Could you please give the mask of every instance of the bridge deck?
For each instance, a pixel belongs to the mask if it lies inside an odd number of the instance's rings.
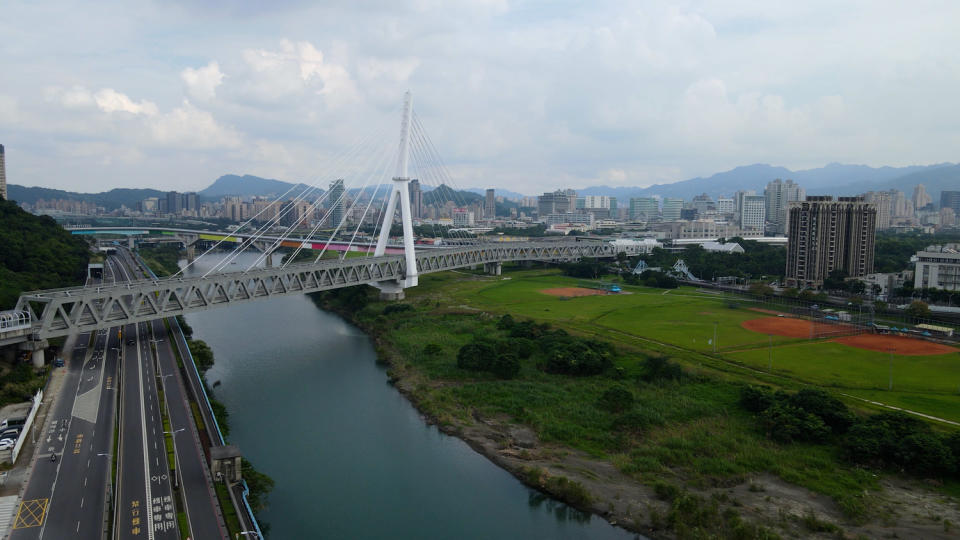
[[[295,264],[284,268],[258,268],[243,272],[222,273],[204,277],[179,277],[153,280],[149,279],[96,287],[77,287],[28,292],[21,295],[16,309],[29,311],[34,320],[33,333],[35,338],[46,338],[150,320],[276,296],[306,293],[380,282],[402,282],[408,277],[404,258],[401,254]],[[418,275],[482,264],[516,261],[568,261],[588,257],[613,257],[625,249],[602,242],[541,242],[484,244],[418,251],[415,257]]]

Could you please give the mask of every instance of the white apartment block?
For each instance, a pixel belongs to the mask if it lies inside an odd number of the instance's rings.
[[[924,250],[916,253],[916,265],[914,275],[914,288],[933,288],[956,291],[960,290],[960,244],[948,244],[937,246],[930,246]]]

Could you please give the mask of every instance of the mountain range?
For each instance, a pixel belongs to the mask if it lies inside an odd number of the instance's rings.
[[[849,165],[834,163],[821,168],[795,171],[765,164],[757,164],[739,167],[704,178],[700,177],[669,184],[658,184],[644,188],[597,186],[577,190],[578,195],[605,195],[625,199],[650,196],[675,197],[689,200],[703,192],[714,197],[729,196],[738,190],[754,190],[760,195],[768,182],[775,179],[792,179],[806,190],[806,194],[841,195],[852,195],[870,191],[898,189],[910,197],[915,186],[920,183],[924,184],[927,192],[936,200],[941,190],[960,189],[960,165],[949,163],[926,166],[890,167],[874,168],[862,165]]]
[[[754,190],[760,195],[768,182],[777,178],[793,180],[805,188],[808,195],[852,195],[869,191],[898,189],[911,198],[913,189],[918,184],[924,184],[927,192],[937,202],[941,191],[960,189],[960,164],[946,163],[925,166],[885,167],[832,163],[824,167],[793,171],[783,167],[760,164],[739,167],[707,177],[699,177],[668,184],[658,184],[647,187],[627,187],[593,186],[575,190],[580,195],[597,195],[614,196],[623,201],[633,197],[653,196],[682,198],[688,200],[702,193],[715,197],[732,195],[737,190]],[[150,197],[164,197],[166,192],[152,189],[131,189],[119,188],[99,193],[79,193],[47,188],[21,186],[12,183],[8,187],[11,200],[33,204],[39,199],[71,199],[92,202],[111,210],[124,206],[135,208],[137,201]],[[200,200],[215,200],[225,196],[280,196],[293,188],[291,195],[298,192],[307,185],[254,176],[229,174],[220,177],[198,193]],[[482,198],[485,190],[480,187],[460,191],[462,199],[472,201]],[[512,198],[523,197],[519,192],[497,189],[497,195]],[[440,195],[427,196],[432,189],[424,184],[425,200],[427,202]],[[386,186],[366,187],[368,194],[379,188],[383,194]],[[558,189],[566,186],[552,186],[550,190]],[[350,193],[357,193],[359,189],[351,189]]]

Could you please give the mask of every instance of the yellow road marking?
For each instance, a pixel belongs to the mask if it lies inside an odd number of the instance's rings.
[[[46,513],[48,507],[49,499],[45,498],[43,499],[26,500],[21,502],[13,525],[13,529],[27,528],[40,526],[44,521]]]

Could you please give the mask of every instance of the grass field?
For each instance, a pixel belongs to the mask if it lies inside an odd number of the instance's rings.
[[[721,489],[749,481],[757,474],[769,474],[832,498],[843,515],[858,521],[878,518],[875,508],[883,472],[851,465],[842,455],[837,441],[783,444],[771,440],[755,416],[739,404],[744,384],[767,383],[789,391],[811,385],[825,387],[859,411],[882,410],[874,401],[960,422],[960,355],[894,356],[894,392],[885,390],[890,356],[827,341],[772,336],[742,328],[743,321],[776,315],[760,311],[769,305],[688,287],[670,290],[623,286],[624,293],[566,298],[545,294],[542,290],[571,287],[600,288],[604,284],[566,277],[554,269],[510,270],[498,278],[467,270],[421,276],[419,286],[407,290],[404,311],[387,310],[394,303],[372,302],[359,309],[348,308],[352,319],[376,336],[379,349],[390,360],[392,372],[423,413],[443,426],[469,426],[480,418],[521,424],[533,430],[540,441],[584,451],[648,486],[663,483],[683,489]],[[573,377],[546,371],[544,349],[520,360],[520,372],[512,379],[457,367],[460,346],[479,340],[508,350],[517,340],[497,322],[504,313],[519,321],[529,318],[577,336],[595,338],[614,346],[611,360],[616,368],[600,376]],[[627,390],[633,400],[626,410],[614,411],[598,405],[612,389]],[[674,378],[650,378],[651,359],[665,358],[683,374]],[[319,302],[341,302],[335,295]],[[714,331],[720,344],[715,353]]]
[[[693,351],[712,353],[715,326],[719,352],[717,358],[781,377],[787,377],[795,382],[826,386],[858,396],[954,421],[960,421],[960,353],[926,356],[893,355],[893,391],[888,391],[890,363],[889,353],[868,351],[825,340],[811,340],[774,336],[770,347],[770,336],[747,330],[740,325],[743,321],[769,316],[750,308],[761,306],[744,299],[735,299],[687,287],[671,290],[624,286],[624,294],[561,298],[538,292],[549,288],[585,286],[583,280],[563,276],[554,271],[533,270],[510,273],[502,278],[480,278],[472,282],[459,281],[454,291],[444,290],[464,307],[551,322],[579,332],[609,337],[615,332],[620,339],[626,334]],[[445,285],[447,281],[457,278],[442,274],[423,277],[417,296],[429,296],[431,290]]]

